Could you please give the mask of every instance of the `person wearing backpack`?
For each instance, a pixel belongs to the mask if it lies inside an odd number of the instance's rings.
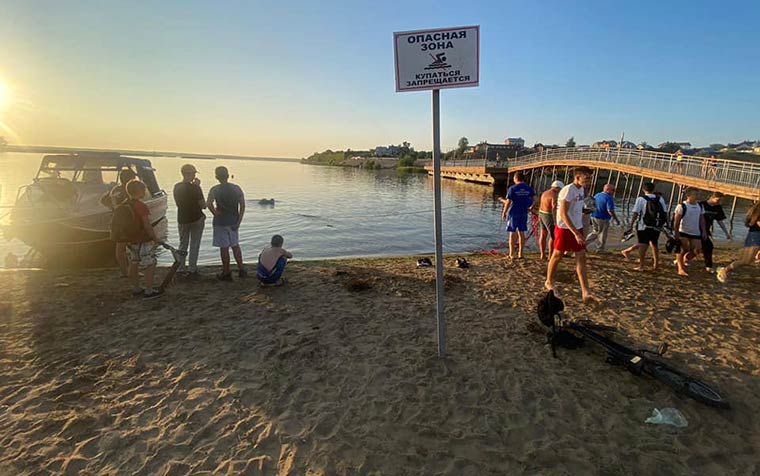
[[[127,250],[130,262],[129,267],[129,281],[132,286],[132,296],[147,299],[157,298],[163,294],[163,290],[153,288],[156,265],[155,244],[159,241],[150,222],[148,207],[141,201],[146,192],[145,184],[137,180],[133,180],[127,183],[126,188],[129,200],[121,205],[114,213],[114,219],[119,221],[123,235],[128,239]],[[145,281],[145,289],[139,287],[139,268],[143,269]],[[126,221],[121,218],[127,216],[125,212],[130,213],[129,217],[131,221]]]
[[[137,177],[133,170],[126,168],[119,173],[119,184],[115,186],[107,193],[102,196],[100,200],[101,205],[105,206],[113,211],[122,203],[128,199],[126,191],[126,184]],[[128,267],[129,263],[126,250],[126,242],[112,239],[116,243],[115,250],[116,260],[120,270],[120,276],[123,278],[128,276]]]
[[[704,209],[698,202],[698,193],[696,188],[688,188],[686,191],[686,200],[679,204],[674,211],[674,238],[681,241],[681,250],[676,256],[676,262],[678,269],[678,274],[682,276],[689,276],[685,269],[688,259],[693,258],[701,249],[701,245],[702,241],[707,239],[706,223],[704,217]]]
[[[729,274],[738,268],[750,264],[753,260],[760,252],[760,196],[759,200],[755,202],[748,212],[745,220],[745,224],[748,228],[748,233],[738,259],[732,262],[726,267],[721,267],[717,269],[716,276],[719,282],[723,283],[727,282]]]
[[[627,232],[628,233],[632,232],[634,224],[636,224],[638,245],[639,264],[636,270],[643,271],[645,268],[644,264],[646,256],[647,248],[651,248],[653,255],[653,261],[652,270],[658,269],[659,257],[658,242],[661,230],[667,221],[667,205],[662,197],[656,195],[654,190],[656,186],[651,181],[643,184],[644,195],[637,198],[634,204],[631,225]],[[627,249],[622,252],[627,259]]]

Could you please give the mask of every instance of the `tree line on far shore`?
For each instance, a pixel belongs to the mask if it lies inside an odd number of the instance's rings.
[[[432,160],[432,151],[415,150],[408,141],[401,144],[366,150],[344,150],[334,151],[329,149],[322,152],[317,152],[306,158],[302,159],[301,163],[320,165],[361,167],[371,169],[393,168],[389,165],[389,159],[395,159],[394,168],[419,168],[427,161]],[[708,157],[713,156],[722,159],[754,162],[760,164],[760,155],[732,150],[726,150],[726,146],[719,144],[711,144],[710,146],[698,149],[692,149],[684,152],[692,155]],[[457,147],[442,153],[442,160],[455,160],[463,158],[468,155],[472,158],[483,158],[483,152],[476,147],[471,147],[467,137],[461,137],[457,143]],[[650,146],[645,141],[636,146],[639,149],[672,154],[682,149],[681,144],[674,142],[666,142],[657,147]],[[557,145],[546,145],[537,143],[530,147],[522,147],[514,152],[514,157],[530,154],[543,149],[562,147]],[[570,137],[565,143],[564,147],[577,147],[574,137]]]

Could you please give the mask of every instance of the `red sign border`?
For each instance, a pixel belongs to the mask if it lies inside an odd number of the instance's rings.
[[[396,77],[395,79],[396,87],[396,92],[402,92],[453,88],[466,87],[475,87],[479,85],[479,68],[480,26],[478,25],[467,26],[439,29],[416,30],[410,31],[394,32],[394,57]],[[477,37],[476,46],[476,52],[477,56],[476,65],[476,80],[469,82],[446,86],[431,87],[425,86],[405,88],[400,87],[399,79],[400,75],[398,57],[398,37],[413,34],[454,31],[462,30],[465,29],[475,29]]]

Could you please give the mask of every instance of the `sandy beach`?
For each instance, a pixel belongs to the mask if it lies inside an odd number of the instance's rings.
[[[760,306],[757,293],[758,265],[736,272],[728,284],[720,286],[714,277],[696,270],[690,279],[678,278],[672,266],[653,274],[633,272],[634,263],[616,254],[591,255],[592,289],[607,302],[599,307],[582,305],[570,259],[563,262],[558,278],[570,314],[620,326],[620,340],[651,348],[666,340],[672,346],[667,360],[718,387],[730,400],[731,410],[714,409],[678,395],[659,382],[605,364],[603,351],[591,345],[552,358],[535,318],[534,303],[544,279],[545,264],[534,258],[511,262],[500,256],[471,256],[471,270],[455,269],[452,256],[446,262],[449,359],[441,362],[435,354],[434,269],[416,269],[415,258],[306,262],[291,264],[286,287],[260,289],[252,278],[223,284],[212,278],[216,268],[204,268],[201,280],[179,282],[160,300],[144,301],[128,298],[125,283],[110,270],[84,271],[7,270],[0,273],[0,475],[473,475],[496,474],[587,475],[751,475],[760,473]],[[677,407],[689,421],[687,429],[644,424],[654,408]],[[717,253],[717,262],[726,263],[729,254]]]

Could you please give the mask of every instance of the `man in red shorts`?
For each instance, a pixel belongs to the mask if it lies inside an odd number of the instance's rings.
[[[583,210],[584,186],[588,186],[592,174],[591,170],[585,167],[577,167],[574,172],[574,179],[572,183],[563,187],[558,196],[558,205],[552,255],[549,261],[545,286],[549,290],[555,289],[554,274],[565,252],[575,252],[576,269],[580,283],[583,301],[597,300],[589,291],[586,263],[586,246],[583,227]]]

